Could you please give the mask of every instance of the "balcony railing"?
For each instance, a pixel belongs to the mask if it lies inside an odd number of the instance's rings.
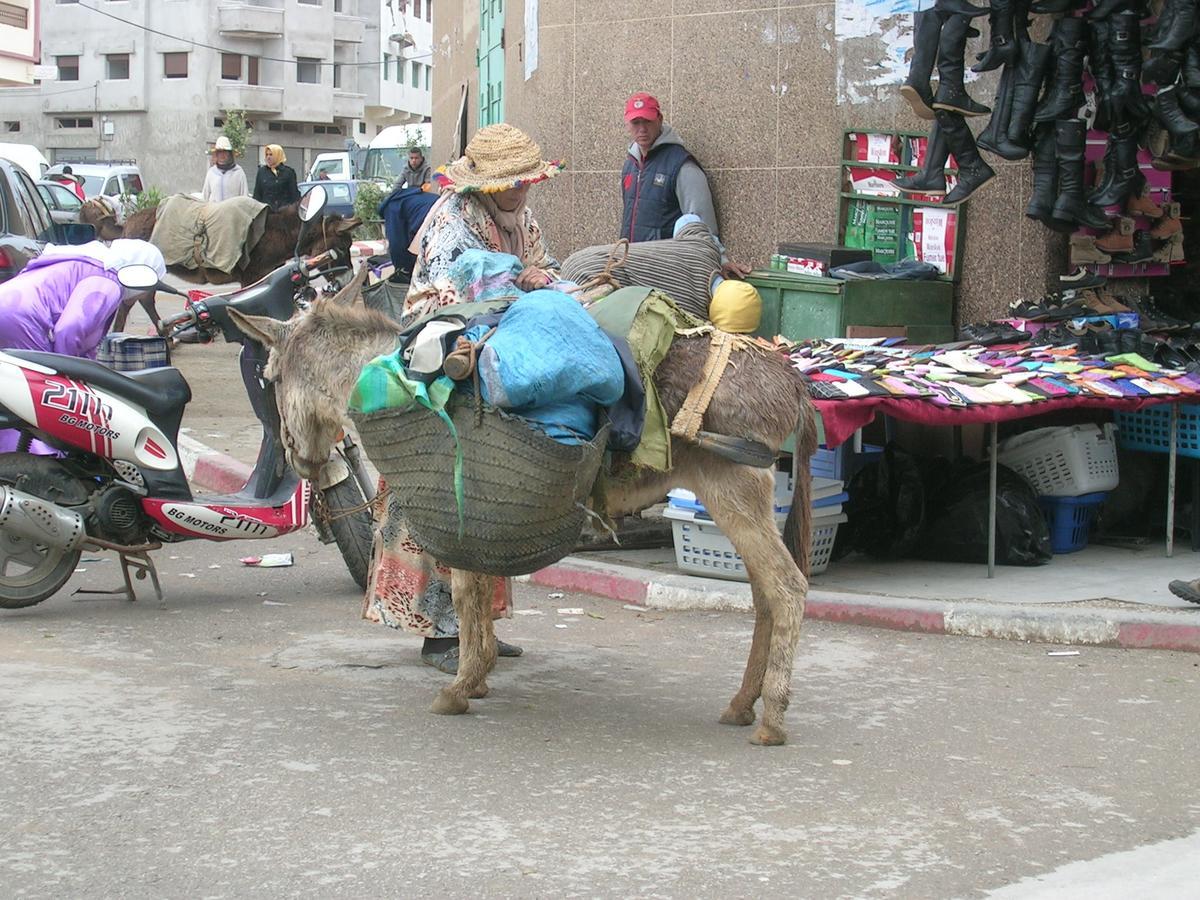
[[[334,14],[334,29],[333,36],[335,42],[359,44],[363,42],[365,30],[365,19],[339,14]]]
[[[336,90],[333,93],[333,113],[335,118],[341,118],[362,119],[364,114],[366,95],[359,93],[353,93]]]
[[[253,114],[282,114],[284,104],[284,88],[236,83],[225,83],[218,86],[218,98],[221,109],[240,109]]]
[[[218,28],[221,35],[229,37],[258,38],[279,37],[283,35],[284,23],[283,9],[248,5],[240,3],[222,3],[218,8]]]

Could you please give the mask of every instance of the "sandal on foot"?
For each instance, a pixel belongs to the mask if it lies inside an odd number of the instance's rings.
[[[442,652],[421,653],[421,659],[423,663],[449,675],[457,675],[460,650],[456,645]]]

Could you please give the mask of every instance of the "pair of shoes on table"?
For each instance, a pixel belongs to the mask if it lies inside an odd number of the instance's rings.
[[[992,322],[967,325],[961,328],[959,334],[960,339],[984,346],[991,346],[999,344],[1009,344],[1022,343],[1030,340],[1032,336],[1029,332],[1019,330],[1005,323]]]
[[[1139,326],[1142,331],[1151,332],[1181,332],[1192,328],[1189,323],[1164,313],[1151,299],[1147,298],[1129,300],[1127,304],[1131,310],[1139,314]]]
[[[421,653],[422,662],[446,674],[453,675],[457,674],[460,655],[460,650],[457,643],[452,647],[440,653]],[[497,638],[497,655],[501,657],[513,658],[521,656],[524,652],[521,647],[507,643]]]
[[[1013,317],[1034,321],[1059,321],[1091,315],[1092,311],[1087,308],[1073,289],[1067,291],[1047,293],[1037,302],[1018,300],[1009,305],[1010,313]]]

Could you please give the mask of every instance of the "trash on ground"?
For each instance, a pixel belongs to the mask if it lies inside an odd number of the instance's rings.
[[[566,624],[558,623],[554,627],[561,629],[565,629],[568,627]]]
[[[1048,651],[1046,656],[1055,657],[1066,657],[1079,656],[1081,651],[1075,650],[1064,650],[1062,651]]]
[[[589,611],[586,613],[588,617],[601,620],[605,619],[605,616],[594,612]]]
[[[88,570],[85,568],[75,568],[74,571],[75,574],[85,573]]]
[[[295,563],[292,552],[282,553],[266,554],[260,557],[253,556],[241,558],[240,562],[246,566],[263,568],[278,567],[290,567]]]
[[[553,592],[548,595],[548,599],[556,600],[565,598],[565,594],[562,592]]]
[[[190,578],[194,578],[196,577],[194,573],[178,573],[180,577]]]
[[[262,605],[271,606],[290,606],[290,603],[268,600],[264,600]]]
[[[219,569],[222,567],[218,564],[209,564],[208,569]]]
[[[576,616],[580,616],[584,614],[584,610],[581,608],[559,608],[557,611],[559,615]]]
[[[634,604],[624,604],[622,608],[630,611],[641,612],[645,611],[646,607]]]
[[[513,615],[522,616],[540,616],[545,614],[543,610],[535,609],[518,609],[513,611]]]
[[[81,562],[89,563],[94,562],[102,562],[104,558],[98,557],[82,557]]]

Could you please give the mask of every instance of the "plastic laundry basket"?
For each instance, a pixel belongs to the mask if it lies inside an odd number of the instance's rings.
[[[1073,497],[1115,489],[1119,481],[1115,427],[1109,423],[1102,429],[1095,425],[1081,425],[1037,429],[1006,440],[999,446],[998,461],[1027,479],[1040,496]]]

